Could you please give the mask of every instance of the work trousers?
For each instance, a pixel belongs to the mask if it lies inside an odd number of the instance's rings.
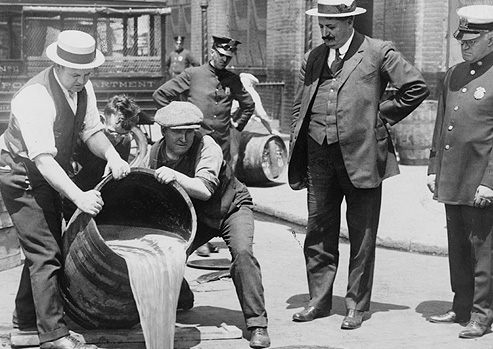
[[[353,185],[346,170],[339,143],[334,143],[329,145],[325,142],[321,145],[308,136],[308,221],[307,232],[304,245],[304,251],[310,297],[309,306],[328,311],[332,308],[333,285],[339,262],[339,242],[341,218],[341,205],[344,197],[347,205],[346,217],[347,221],[350,246],[349,277],[345,299],[346,308],[364,311],[369,311],[374,271],[376,239],[381,203],[381,185],[371,189],[359,189]]]
[[[264,292],[262,282],[260,265],[255,257],[253,252],[254,222],[253,213],[250,207],[244,206],[240,206],[240,208],[232,213],[224,220],[220,229],[214,229],[200,222],[199,221],[196,235],[190,247],[187,251],[188,256],[199,247],[206,243],[214,237],[222,237],[228,248],[232,258],[230,268],[230,272],[244,317],[247,329],[255,327],[267,327],[267,315],[265,307]],[[188,285],[185,282],[182,286],[181,294],[183,294]]]
[[[59,289],[58,279],[62,270],[61,240],[62,226],[61,199],[59,194],[45,181],[27,174],[34,172],[34,163],[27,161],[19,161],[19,157],[14,161],[8,153],[2,152],[2,160],[13,169],[0,177],[0,188],[3,200],[18,234],[21,247],[25,255],[25,260],[15,301],[14,320],[21,324],[37,324],[40,343],[54,340],[70,334],[63,319],[63,304]]]
[[[460,317],[470,318],[490,327],[493,320],[493,281],[492,277],[493,267],[493,240],[492,236],[493,222],[493,207],[478,208],[464,205],[451,205],[445,204],[447,224],[449,265],[452,291],[454,292],[453,309]]]

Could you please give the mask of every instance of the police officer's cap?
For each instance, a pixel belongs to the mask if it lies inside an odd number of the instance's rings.
[[[459,18],[459,26],[453,36],[458,40],[462,40],[464,41],[476,39],[483,33],[493,30],[493,6],[489,5],[473,5],[460,8],[456,11]]]
[[[166,106],[159,109],[156,113],[155,118],[155,122],[162,127],[174,129],[196,129],[200,128],[200,125],[203,120],[203,114],[199,108],[190,102],[178,101],[174,101]]]
[[[237,40],[236,40],[226,37],[222,37],[212,36],[213,40],[213,48],[222,54],[230,57],[234,56],[234,55],[237,50],[237,45],[241,44],[242,43]]]

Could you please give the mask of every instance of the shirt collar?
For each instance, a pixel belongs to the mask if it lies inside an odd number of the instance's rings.
[[[339,48],[339,53],[342,59],[345,55],[349,49],[349,47],[353,39],[355,32],[353,28],[351,35],[347,41]]]
[[[52,69],[54,70],[54,75],[57,82],[61,88],[63,92],[67,98],[72,98],[71,96],[71,92],[63,86],[58,77],[56,69]]]

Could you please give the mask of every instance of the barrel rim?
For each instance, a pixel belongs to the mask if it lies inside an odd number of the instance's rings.
[[[192,243],[195,237],[197,229],[197,217],[195,209],[190,197],[180,184],[179,184],[174,181],[167,184],[171,186],[179,192],[189,207],[192,220],[191,225],[190,238],[185,242],[186,249],[188,249]],[[136,167],[130,168],[130,173],[137,173],[146,175],[150,176],[154,179],[155,170],[150,169],[146,168]],[[67,224],[67,227],[71,225],[74,220],[81,215],[83,215],[87,222],[87,225],[91,217],[90,215],[85,213],[81,211],[77,208],[76,212],[72,216]],[[109,181],[113,180],[112,174],[108,174],[95,188],[95,190],[100,191]]]

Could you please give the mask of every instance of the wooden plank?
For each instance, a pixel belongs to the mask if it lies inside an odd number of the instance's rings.
[[[175,331],[175,342],[195,341],[199,342],[205,340],[218,340],[237,339],[242,338],[242,331],[237,327],[228,325],[224,323],[220,327],[212,326],[195,326],[177,325]],[[76,333],[72,332],[79,340],[98,345],[121,343],[119,344],[144,343],[144,337],[141,328],[138,329],[120,330],[81,330]],[[35,348],[39,346],[39,341],[37,332],[33,331],[13,331],[10,335],[10,343],[12,348]]]

